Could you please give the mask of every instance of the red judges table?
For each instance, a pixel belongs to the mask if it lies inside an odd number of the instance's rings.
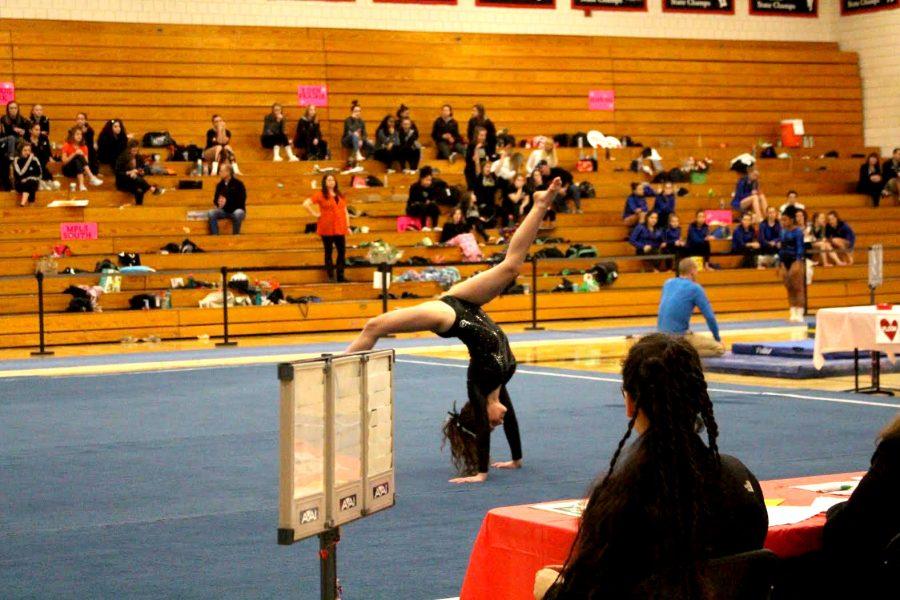
[[[494,508],[487,513],[474,544],[459,600],[531,600],[535,573],[542,567],[552,564],[561,564],[565,561],[576,534],[579,518],[533,508],[529,505]],[[825,514],[818,514],[799,523],[770,527],[765,546],[783,558],[797,556],[820,548],[822,543],[822,531],[825,521]],[[827,483],[859,477],[863,473],[851,473],[769,481],[760,483],[766,499],[783,499],[782,505],[809,506],[819,493],[794,488],[793,486]]]

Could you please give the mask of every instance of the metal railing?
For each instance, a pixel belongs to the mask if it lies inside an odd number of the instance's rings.
[[[218,347],[236,346],[237,342],[232,339],[228,300],[229,275],[239,272],[250,273],[254,272],[325,271],[325,265],[295,265],[290,266],[234,267],[223,266],[218,269],[185,269],[130,273],[116,272],[117,276],[130,277],[169,276],[191,274],[219,274],[221,278],[222,304],[222,341],[217,343]],[[381,273],[381,288],[379,296],[382,314],[390,310],[389,284],[392,280],[395,269],[412,270],[431,267],[494,266],[498,261],[485,260],[472,262],[449,262],[418,264],[350,264],[345,266],[345,270],[365,269]],[[45,278],[71,278],[95,275],[100,277],[102,273],[89,273],[55,274],[36,272],[35,277],[37,293],[38,349],[30,354],[34,356],[52,356],[54,352],[47,350],[46,341]],[[530,256],[527,261],[531,264],[529,285],[530,305],[530,322],[526,330],[541,330],[539,319],[539,266],[543,263],[570,263],[577,258],[555,258]],[[584,257],[580,260],[623,262],[632,261],[658,263],[662,261],[675,261],[679,257],[673,254],[660,255],[595,257]],[[876,300],[876,290],[880,285],[870,286],[870,299],[873,304]],[[809,251],[806,258],[810,258],[826,251]],[[882,251],[900,250],[900,247],[882,247]],[[803,282],[806,293],[807,279],[804,273]],[[713,254],[712,256],[735,256],[731,254]],[[562,275],[562,265],[555,275]],[[895,280],[898,278],[884,278],[884,280]],[[808,310],[808,294],[804,294],[807,298],[807,314]]]

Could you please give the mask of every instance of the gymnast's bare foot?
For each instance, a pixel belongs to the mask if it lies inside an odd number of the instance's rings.
[[[471,483],[481,483],[487,480],[488,476],[487,473],[479,473],[475,475],[459,477],[449,480],[450,483],[458,484]]]
[[[493,462],[491,466],[498,469],[518,469],[522,468],[522,459],[517,460]]]

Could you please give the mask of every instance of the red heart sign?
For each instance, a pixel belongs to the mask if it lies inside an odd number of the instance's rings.
[[[883,332],[888,338],[892,343],[898,331],[898,321],[894,320],[889,322],[887,319],[881,319],[879,324]]]

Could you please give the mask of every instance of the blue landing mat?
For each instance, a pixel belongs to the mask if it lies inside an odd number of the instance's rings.
[[[752,355],[794,358],[812,358],[814,350],[814,339],[805,340],[770,342],[760,342],[736,343],[732,345],[732,353],[740,355]],[[854,355],[852,351],[846,352],[834,352],[825,354],[825,359],[853,359]],[[869,352],[860,352],[860,358],[869,358]]]
[[[784,356],[771,356],[728,353],[718,358],[708,358],[703,360],[705,370],[712,372],[757,376],[764,376],[791,379],[807,379],[851,375],[854,371],[854,361],[850,359],[827,360],[821,371],[815,368],[811,358],[791,358]],[[900,363],[894,365],[883,359],[881,368],[883,373],[900,372]],[[861,377],[868,377],[869,365],[868,361],[860,361],[860,369]]]

